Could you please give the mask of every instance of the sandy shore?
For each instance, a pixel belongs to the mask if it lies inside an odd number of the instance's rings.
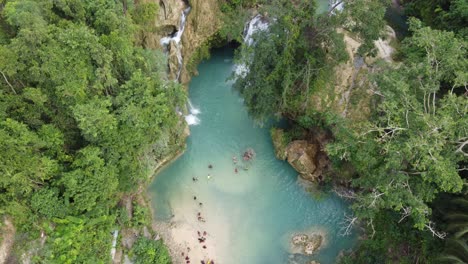
[[[153,222],[153,229],[157,231],[162,237],[165,243],[168,247],[174,263],[187,263],[186,257],[188,257],[191,264],[195,263],[198,264],[203,260],[206,264],[209,260],[213,260],[217,263],[220,263],[219,260],[222,254],[223,241],[229,241],[228,236],[228,224],[219,213],[217,214],[208,208],[199,207],[197,202],[191,201],[184,197],[176,207],[173,218],[169,222],[159,221]],[[198,220],[198,212],[205,220],[205,222]],[[206,239],[204,242],[200,243],[198,239],[202,237]],[[201,236],[197,235],[199,231]]]

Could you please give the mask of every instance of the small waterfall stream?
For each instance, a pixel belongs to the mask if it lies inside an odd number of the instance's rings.
[[[181,16],[180,27],[178,31],[177,30],[173,36],[171,36],[163,37],[160,41],[160,43],[163,47],[166,54],[168,53],[171,42],[175,43],[176,50],[176,54],[178,61],[178,71],[176,75],[176,80],[178,81],[179,79],[183,64],[182,51],[181,39],[184,31],[185,29],[186,20],[187,16],[190,11],[191,7],[187,7],[182,13]]]
[[[180,20],[180,25],[179,30],[174,33],[173,36],[169,36],[161,38],[160,43],[163,48],[166,55],[168,55],[170,50],[171,45],[176,48],[175,52],[177,57],[178,65],[178,69],[176,75],[175,81],[180,81],[180,76],[183,66],[182,47],[183,47],[181,42],[183,33],[185,29],[187,17],[191,9],[190,6],[183,10]],[[189,126],[193,125],[197,125],[201,122],[197,116],[200,112],[199,108],[195,108],[189,100],[187,107],[189,111],[189,114],[184,116],[186,121]]]
[[[264,31],[268,30],[269,24],[262,15],[258,14],[247,23],[244,29],[243,35],[244,35],[243,39],[245,44],[248,46],[255,44],[253,37],[254,34],[259,31]],[[237,76],[244,77],[248,73],[249,69],[248,65],[244,63],[240,63],[242,64],[237,64],[235,67],[235,73]]]
[[[199,109],[193,106],[190,100],[188,100],[188,106],[189,114],[185,116],[185,119],[188,125],[198,125],[200,122],[200,120],[197,115],[201,113]]]

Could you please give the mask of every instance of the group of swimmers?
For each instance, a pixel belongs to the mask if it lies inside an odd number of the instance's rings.
[[[200,243],[204,243],[206,240],[207,232],[203,230],[203,233],[199,231],[197,231],[199,244]],[[181,254],[184,258],[187,264],[190,264],[190,259],[188,255],[188,252],[190,252],[190,247],[187,247],[187,256],[183,251]],[[204,218],[202,217],[201,212],[197,212],[197,217],[198,221],[202,222],[206,222]],[[207,261],[201,260],[201,264],[214,264],[214,260],[209,260]],[[197,182],[199,178],[195,177],[191,177],[193,182]],[[213,164],[209,164],[207,168],[212,169],[213,168]],[[193,200],[197,202],[198,200],[197,196],[193,196]],[[204,249],[208,249],[206,245],[202,245],[203,250]],[[202,202],[198,202],[199,206],[202,206],[203,204]],[[209,173],[207,179],[210,179],[211,177]],[[237,168],[236,171],[237,173]]]

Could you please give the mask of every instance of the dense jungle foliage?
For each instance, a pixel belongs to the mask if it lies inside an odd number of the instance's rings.
[[[117,204],[123,193],[133,191],[150,177],[149,165],[167,154],[177,142],[180,131],[176,107],[185,105],[185,93],[179,85],[165,79],[165,59],[160,52],[145,49],[134,44],[136,32],[146,26],[157,10],[153,4],[135,6],[111,0],[62,1],[44,0],[0,1],[0,75],[0,213],[10,216],[21,233],[27,235],[19,245],[25,246],[42,233],[49,236],[43,249],[32,261],[46,263],[108,263],[112,236],[110,232],[122,216]]]
[[[250,70],[236,80],[235,86],[240,92],[251,115],[261,123],[274,116],[289,119],[293,125],[288,133],[295,135],[308,135],[301,132],[321,128],[333,134],[334,140],[326,149],[336,171],[349,171],[348,186],[352,188],[353,223],[365,229],[365,238],[353,253],[340,259],[344,263],[468,263],[467,237],[468,229],[466,176],[468,151],[467,42],[468,0],[409,0],[401,1],[408,19],[410,34],[400,43],[392,63],[378,62],[369,76],[372,101],[369,119],[353,122],[332,111],[318,111],[311,98],[320,93],[334,80],[336,67],[349,59],[343,32],[347,32],[362,43],[357,53],[362,57],[375,55],[374,41],[383,35],[385,10],[390,0],[346,0],[344,10],[317,14],[315,2],[308,0],[219,0],[224,23],[217,35],[218,40],[242,42],[242,30],[250,8],[256,8],[271,19],[269,29],[254,35],[254,45],[241,47],[237,60],[247,65]],[[166,79],[166,63],[162,53],[138,46],[140,32],[153,30],[151,21],[160,8],[155,4],[132,5],[133,1],[95,0],[0,0],[0,214],[13,220],[19,234],[16,238],[19,252],[31,250],[32,263],[109,263],[113,229],[118,225],[136,227],[149,224],[148,209],[134,203],[132,220],[118,203],[121,198],[148,180],[151,164],[172,152],[180,143],[182,130],[175,110],[185,104],[185,93],[179,85]],[[161,242],[139,238],[130,254],[137,263],[170,263],[167,250]],[[49,238],[41,245],[42,234]]]
[[[381,61],[374,65],[369,78],[371,85],[365,89],[372,92],[370,117],[363,121],[349,120],[331,109],[319,111],[314,107],[312,97],[323,92],[327,83],[333,82],[335,67],[348,59],[340,30],[344,29],[362,42],[357,54],[364,56],[374,56],[373,42],[383,35],[385,9],[389,2],[360,0],[346,1],[344,10],[333,15],[329,13],[314,16],[315,5],[309,1],[285,1],[277,0],[264,8],[271,18],[268,30],[260,31],[254,36],[255,45],[244,45],[237,59],[250,69],[237,77],[235,86],[240,92],[251,115],[261,123],[273,116],[288,118],[294,125],[287,133],[298,135],[308,135],[297,132],[324,128],[333,134],[334,141],[326,147],[337,173],[346,170],[353,176],[346,180],[353,191],[348,197],[352,199],[354,215],[349,217],[349,224],[358,224],[366,230],[366,238],[353,254],[342,259],[343,263],[453,263],[466,263],[467,250],[466,229],[468,222],[461,206],[466,206],[466,169],[468,152],[468,104],[467,95],[468,69],[466,29],[466,1],[408,1],[406,10],[409,15],[419,14],[424,23],[414,18],[408,20],[410,35],[402,41],[393,63]],[[447,2],[443,9],[434,11],[435,2]],[[440,255],[447,241],[445,255]]]

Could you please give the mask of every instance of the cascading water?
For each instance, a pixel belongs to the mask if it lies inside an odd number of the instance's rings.
[[[178,61],[178,70],[176,76],[176,80],[178,81],[179,79],[183,64],[182,51],[181,39],[184,31],[185,30],[186,18],[191,9],[192,8],[188,7],[182,12],[181,16],[180,27],[179,29],[173,36],[169,37],[163,37],[160,41],[160,43],[163,47],[166,54],[168,53],[171,42],[174,42],[176,49],[176,54]]]
[[[263,31],[268,30],[269,24],[265,21],[264,17],[259,14],[253,18],[249,21],[245,27],[243,34],[244,36],[243,41],[244,39],[244,44],[248,46],[255,44],[253,37],[254,33],[258,32],[259,31]],[[242,64],[237,64],[235,67],[235,73],[236,75],[244,78],[248,71],[248,66],[244,63],[240,63]]]
[[[166,56],[169,52],[171,41],[174,45],[173,46],[177,48],[175,53],[177,57],[178,64],[178,68],[176,76],[175,81],[179,81],[179,80],[183,65],[182,48],[181,40],[185,29],[187,15],[189,14],[191,8],[187,7],[181,14],[180,27],[178,31],[172,36],[164,37],[160,40],[160,44],[163,46]],[[197,125],[201,122],[197,116],[200,112],[199,109],[195,108],[189,100],[188,105],[189,114],[184,117],[188,125]]]
[[[249,46],[250,46],[255,43],[252,37],[254,33],[260,30],[261,31],[267,30],[269,25],[264,19],[262,15],[257,15],[249,22],[244,30],[244,42]]]
[[[198,125],[200,122],[200,120],[197,115],[201,113],[199,109],[193,106],[190,100],[188,100],[188,107],[190,114],[186,115],[185,118],[186,121],[188,125]]]

